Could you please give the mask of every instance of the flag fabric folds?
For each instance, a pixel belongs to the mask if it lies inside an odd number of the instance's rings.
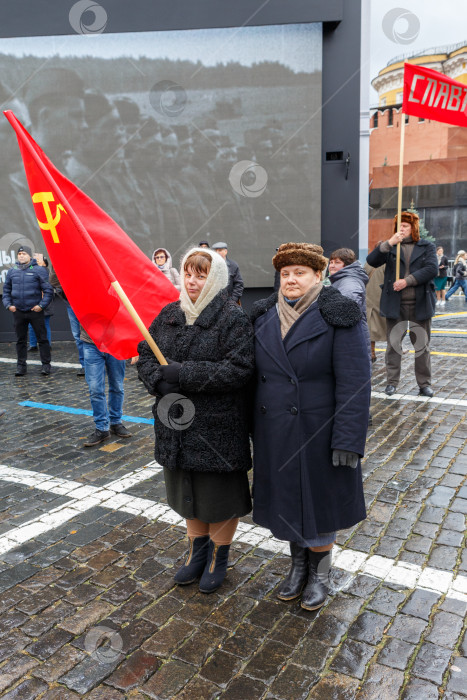
[[[467,85],[454,80],[439,72],[421,66],[405,63],[404,68],[403,112],[407,114],[459,126],[467,127]]]
[[[142,252],[126,233],[92,200],[61,173],[55,167],[10,110],[5,115],[16,133],[38,224],[51,262],[70,304],[84,328],[99,349],[119,359],[126,359],[137,354],[137,343],[144,338],[110,284],[118,281],[147,328],[155,317],[166,304],[179,299],[179,293],[171,283]]]

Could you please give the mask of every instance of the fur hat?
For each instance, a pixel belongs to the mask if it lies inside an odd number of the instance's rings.
[[[412,233],[411,233],[413,241],[417,242],[420,238],[419,225],[419,219],[418,215],[412,212],[406,211],[401,213],[401,223],[409,223],[412,228]],[[394,218],[393,233],[397,233],[397,213]]]
[[[327,258],[323,256],[323,249],[320,245],[305,243],[298,243],[290,242],[281,245],[272,260],[275,269],[279,271],[284,267],[290,265],[303,265],[309,267],[318,272],[322,272],[326,267],[328,263]]]

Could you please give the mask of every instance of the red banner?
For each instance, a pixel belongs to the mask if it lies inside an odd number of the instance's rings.
[[[407,114],[459,126],[467,127],[467,85],[454,80],[441,73],[421,66],[405,63],[404,70],[403,112]]]
[[[137,343],[144,338],[110,284],[118,280],[147,328],[166,303],[179,299],[179,293],[171,283],[142,252],[123,230],[91,199],[58,171],[10,110],[5,115],[16,133],[38,223],[49,257],[68,300],[80,322],[99,349],[119,359],[126,359],[137,354]]]

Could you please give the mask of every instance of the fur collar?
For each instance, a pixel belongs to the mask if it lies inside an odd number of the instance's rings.
[[[338,290],[333,287],[324,287],[321,292],[317,302],[319,310],[324,320],[330,325],[336,327],[353,327],[361,320],[362,314],[358,305],[356,302],[342,295]],[[253,306],[251,314],[251,319],[253,324],[261,316],[271,309],[277,303],[278,295],[279,294],[275,293],[266,299],[257,301]]]

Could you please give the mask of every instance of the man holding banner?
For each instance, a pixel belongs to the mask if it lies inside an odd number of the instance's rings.
[[[431,380],[431,367],[429,345],[431,326],[431,319],[435,312],[436,300],[433,281],[438,271],[437,258],[434,244],[424,239],[420,239],[418,214],[410,212],[403,212],[399,231],[397,228],[397,214],[394,220],[394,229],[392,237],[378,245],[367,257],[368,264],[376,268],[386,263],[380,309],[381,315],[387,319],[387,344],[386,357],[387,379],[386,394],[390,396],[395,393],[400,376],[403,339],[409,327],[410,338],[415,350],[415,375],[422,396],[432,397]],[[399,245],[402,251],[400,259],[400,278],[396,272],[397,256]]]

